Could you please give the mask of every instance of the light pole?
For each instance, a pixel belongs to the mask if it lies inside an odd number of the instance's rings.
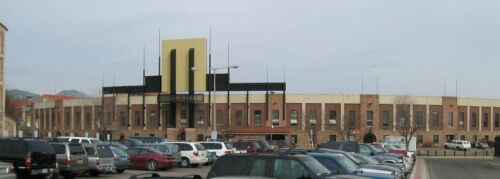
[[[216,140],[217,138],[217,132],[216,113],[216,101],[215,103],[216,98],[216,71],[220,69],[236,69],[240,67],[237,65],[233,65],[231,66],[214,68],[210,69],[213,70],[214,77],[213,84],[213,95],[214,99],[212,103],[214,103],[213,106],[211,103],[213,109],[212,114],[212,126],[213,130],[211,133],[211,138],[212,140]]]

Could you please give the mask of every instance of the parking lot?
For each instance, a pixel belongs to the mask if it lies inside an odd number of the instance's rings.
[[[495,179],[499,178],[500,174],[500,161],[497,161],[489,159],[458,159],[449,158],[445,159],[425,159],[426,164],[428,169],[430,178],[433,179],[471,179]]]
[[[475,149],[473,148],[466,151],[460,150],[447,149],[439,148],[418,148],[416,154],[418,156],[493,156],[493,149]]]
[[[174,168],[162,171],[156,171],[153,173],[157,173],[163,176],[176,176],[195,175],[199,175],[205,178],[208,173],[209,169],[210,171],[210,166],[199,166],[201,167],[193,168]],[[78,177],[76,178],[95,179],[108,179],[115,178],[126,179],[133,175],[144,173],[151,173],[150,171],[144,170],[126,170],[124,173],[120,174],[102,174],[98,177],[92,177],[84,176]]]

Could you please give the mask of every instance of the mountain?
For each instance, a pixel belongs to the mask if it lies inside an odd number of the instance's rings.
[[[35,99],[39,97],[40,97],[40,95],[27,91],[20,90],[16,89],[7,89],[5,94],[13,99],[17,100],[30,98]]]
[[[55,95],[68,96],[77,97],[84,98],[88,98],[90,97],[86,94],[82,92],[74,90],[64,90],[60,92]]]

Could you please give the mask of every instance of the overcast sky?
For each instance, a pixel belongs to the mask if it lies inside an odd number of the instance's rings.
[[[8,89],[16,88],[41,93],[50,93],[64,89],[74,89],[90,93],[101,87],[102,75],[106,85],[112,85],[115,76],[114,85],[132,85],[141,84],[142,74],[142,48],[146,46],[147,74],[157,74],[158,40],[158,29],[161,29],[161,39],[208,37],[210,25],[212,28],[212,42],[213,66],[224,66],[227,62],[227,42],[229,42],[231,63],[241,66],[231,74],[231,82],[266,82],[266,68],[269,68],[269,81],[283,81],[284,68],[286,72],[287,89],[289,93],[335,93],[360,94],[364,77],[364,93],[376,93],[377,79],[380,94],[402,94],[440,96],[445,94],[455,96],[455,83],[458,78],[458,95],[467,97],[500,98],[500,1],[420,0],[374,0],[276,1],[261,0],[235,1],[180,1],[123,1],[72,1],[32,1],[0,0],[0,21],[9,28],[6,45],[6,79]]]

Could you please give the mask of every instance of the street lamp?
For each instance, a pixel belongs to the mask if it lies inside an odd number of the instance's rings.
[[[213,110],[212,115],[212,125],[213,130],[211,134],[211,138],[212,140],[216,140],[217,138],[217,132],[216,113],[216,92],[216,71],[222,69],[237,69],[240,67],[237,65],[231,65],[233,66],[219,67],[210,69],[213,70],[214,77],[213,84],[213,93],[214,99],[212,103],[215,103],[212,105],[211,103]],[[228,102],[229,104],[229,101]]]

